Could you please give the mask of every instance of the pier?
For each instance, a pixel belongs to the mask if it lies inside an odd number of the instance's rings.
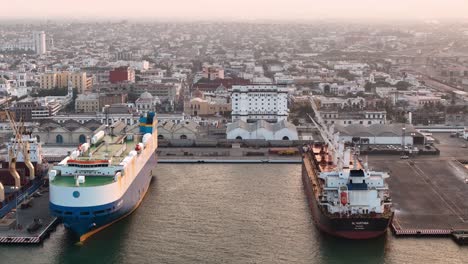
[[[302,160],[297,148],[291,148],[298,152],[290,155],[280,155],[272,153],[270,148],[242,148],[237,148],[162,148],[158,149],[158,163],[210,163],[243,164],[260,164],[264,163],[287,164],[301,164]]]
[[[45,187],[36,192],[26,198],[23,202],[19,204],[17,210],[15,208],[0,220],[0,244],[39,244],[51,234],[59,223],[57,218],[50,215],[49,210],[49,198],[48,191]],[[38,225],[33,225],[34,221],[38,221]]]
[[[300,158],[280,159],[266,159],[250,158],[246,159],[232,158],[218,158],[218,159],[198,157],[194,157],[190,159],[183,158],[175,159],[169,159],[163,158],[158,160],[158,163],[214,163],[237,164],[261,164],[265,163],[286,164],[301,164],[302,162]]]
[[[394,235],[398,237],[452,237],[455,241],[462,240],[468,241],[468,197],[468,169],[459,161],[467,158],[468,150],[460,147],[464,140],[456,138],[449,138],[449,134],[437,134],[440,143],[437,147],[441,149],[441,155],[437,157],[416,157],[409,160],[390,156],[369,156],[369,163],[372,168],[388,171],[391,176],[387,181],[390,188],[395,214],[391,229]]]

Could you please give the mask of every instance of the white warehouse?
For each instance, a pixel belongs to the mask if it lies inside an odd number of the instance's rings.
[[[298,135],[296,127],[293,124],[283,120],[277,123],[270,123],[264,120],[260,120],[254,123],[249,123],[239,120],[233,123],[232,123],[227,126],[227,139],[252,139],[275,140],[298,140]]]

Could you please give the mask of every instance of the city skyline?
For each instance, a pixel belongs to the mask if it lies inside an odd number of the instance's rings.
[[[252,1],[244,0],[233,1],[231,5],[222,4],[214,0],[203,0],[197,1],[175,0],[170,2],[143,0],[137,0],[130,2],[119,0],[115,1],[103,0],[98,2],[89,0],[80,1],[81,5],[76,5],[71,8],[56,8],[61,6],[61,2],[57,0],[46,0],[35,2],[21,0],[8,3],[8,11],[2,15],[4,19],[135,19],[209,20],[282,20],[286,21],[299,20],[333,19],[392,20],[467,19],[468,2],[461,0],[405,0],[386,1],[366,0],[356,0],[352,1],[338,0],[323,1],[309,0],[274,1],[260,0]],[[6,5],[6,0],[2,0],[3,4]]]

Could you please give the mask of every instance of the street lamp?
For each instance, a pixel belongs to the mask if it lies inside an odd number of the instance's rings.
[[[404,157],[405,153],[405,133],[406,127],[403,127],[402,130],[402,154]]]

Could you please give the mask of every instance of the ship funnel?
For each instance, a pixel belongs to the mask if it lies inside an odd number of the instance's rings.
[[[0,181],[0,202],[3,202],[5,199],[5,190],[3,185]]]
[[[16,159],[14,155],[12,147],[10,145],[9,150],[9,171],[11,175],[14,179],[15,183],[15,188],[19,188],[21,185],[20,180],[20,176],[17,171],[16,168]]]

